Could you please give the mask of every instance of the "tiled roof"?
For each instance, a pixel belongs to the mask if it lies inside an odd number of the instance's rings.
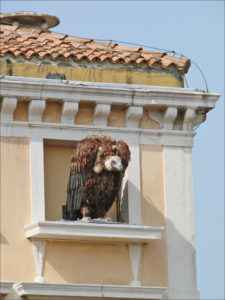
[[[137,47],[132,47],[120,46],[114,43],[96,42],[90,39],[72,37],[62,34],[58,34],[49,32],[45,32],[40,29],[36,30],[30,27],[21,27],[4,25],[0,25],[0,45],[1,43],[0,58],[10,54],[16,58],[22,56],[26,59],[29,60],[35,57],[39,59],[47,58],[50,60],[56,61],[67,60],[71,57],[75,62],[86,61],[92,63],[96,62],[100,63],[109,62],[113,64],[134,65],[137,67],[142,66],[153,68],[158,64],[163,69],[167,69],[171,66],[174,66],[179,72],[186,73],[190,66],[190,60],[167,55],[167,53],[147,51]]]

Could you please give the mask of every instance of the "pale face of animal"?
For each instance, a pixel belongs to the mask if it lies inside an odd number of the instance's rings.
[[[106,159],[105,163],[104,164],[104,168],[109,171],[120,172],[123,170],[123,166],[121,160],[122,159],[118,156],[111,156],[110,158]]]

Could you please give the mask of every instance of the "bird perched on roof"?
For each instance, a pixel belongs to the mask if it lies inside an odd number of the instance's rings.
[[[67,200],[66,205],[64,208],[64,219],[74,220],[82,218],[84,219],[88,217],[93,218],[103,218],[112,205],[120,189],[122,179],[130,159],[130,151],[128,145],[123,141],[116,141],[106,136],[94,136],[92,137],[88,137],[78,142],[71,158],[71,166],[67,189]]]

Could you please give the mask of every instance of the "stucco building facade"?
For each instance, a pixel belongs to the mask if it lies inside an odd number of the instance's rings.
[[[140,48],[126,47],[111,43],[102,43],[50,32],[49,28],[57,25],[59,21],[56,17],[40,14],[22,14],[1,16],[1,49],[0,56],[1,78],[1,296],[7,299],[71,299],[199,299],[196,280],[195,239],[192,170],[192,150],[195,133],[194,127],[202,123],[208,111],[214,108],[219,95],[184,88],[184,75],[190,67],[189,60],[168,55],[164,53],[147,51]],[[66,200],[66,188],[69,171],[69,160],[77,141],[94,134],[110,136],[127,142],[131,151],[131,159],[119,197],[108,214],[116,223],[100,224],[62,221],[62,206]]]

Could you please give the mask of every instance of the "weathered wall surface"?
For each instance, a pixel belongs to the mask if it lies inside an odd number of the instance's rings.
[[[17,138],[13,137],[7,138],[2,137],[1,140],[1,252],[1,280],[7,280],[16,282],[23,281],[33,281],[35,274],[35,264],[33,250],[31,244],[25,237],[24,225],[31,223],[31,210],[30,187],[30,170],[29,139],[25,138]]]
[[[155,70],[135,69],[133,66],[132,69],[127,69],[120,67],[113,68],[109,66],[103,68],[103,65],[94,65],[86,63],[83,67],[64,66],[52,65],[48,64],[38,65],[32,63],[22,62],[14,62],[10,64],[10,71],[6,62],[0,62],[1,74],[4,75],[17,76],[21,76],[39,78],[46,78],[47,74],[56,74],[56,73],[65,75],[67,80],[90,82],[120,83],[147,85],[157,86],[178,87],[183,87],[184,85],[183,78],[178,71],[171,71],[161,70],[153,69]]]

